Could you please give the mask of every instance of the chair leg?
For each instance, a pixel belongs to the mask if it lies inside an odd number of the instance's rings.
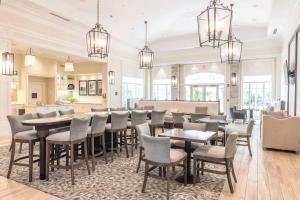
[[[231,168],[233,177],[235,182],[237,182],[237,180],[234,168],[233,161],[230,161]]]
[[[250,143],[250,137],[247,137],[247,143],[250,156],[252,157],[252,153]]]
[[[71,173],[71,177],[72,185],[75,185],[74,174],[74,145],[72,142],[70,145],[70,163]]]
[[[46,143],[46,159],[45,172],[45,176],[46,176],[45,178],[48,182],[49,178],[49,167],[50,153],[49,143],[47,141]]]
[[[196,184],[197,170],[198,172],[197,164],[197,160],[195,157],[193,160],[193,182],[194,186]],[[187,169],[187,167],[185,170],[185,174]]]
[[[10,145],[9,152],[11,152],[12,148],[13,138],[12,141]]]
[[[167,186],[167,200],[171,199],[169,198],[170,194],[169,196],[170,190],[169,192],[170,188],[170,171],[169,167],[166,167],[166,172]]]
[[[68,171],[69,169],[69,167],[70,163],[69,165],[70,157],[70,151],[69,153],[70,150],[69,145],[67,145],[65,146],[66,154],[66,166],[67,166],[66,170]]]
[[[92,171],[95,171],[95,152],[93,151],[95,151],[94,147],[95,149],[94,144],[94,138],[95,140],[94,135],[92,135],[90,139],[91,139],[91,147],[92,161]]]
[[[164,133],[165,132],[164,125],[162,128],[162,132]]]
[[[187,169],[188,171],[187,166],[187,157],[184,161],[184,186],[188,185],[187,184]]]
[[[148,171],[149,165],[146,161],[145,166],[144,180],[142,189],[142,193],[145,193],[146,185],[148,177]]]
[[[113,134],[115,133],[111,132],[111,162],[113,162],[114,152],[114,139]]]
[[[234,192],[232,183],[231,179],[230,168],[229,163],[230,162],[226,161],[226,171],[229,187],[232,194]]]
[[[19,148],[19,153],[23,152],[22,151],[22,147],[23,143],[21,141]]]
[[[54,166],[53,168],[55,156],[55,151],[54,150],[55,146],[53,143],[51,146],[51,155],[50,153],[51,157],[51,160],[50,161],[52,166],[51,167],[51,172],[55,171],[54,170]]]
[[[127,142],[127,130],[125,130],[123,135],[125,144],[126,156],[128,159],[129,157],[128,149]],[[121,140],[122,140],[122,139],[121,138]]]
[[[32,182],[32,178],[33,166],[33,142],[30,141],[29,144],[29,182]]]
[[[9,169],[7,174],[7,178],[9,179],[11,174],[13,163],[14,165],[14,161],[15,149],[15,145],[16,145],[15,141],[12,141],[11,146],[11,156],[10,160]]]
[[[133,150],[135,145],[134,142],[135,144],[134,139],[134,130],[135,129],[131,128],[131,155],[133,158]]]
[[[107,158],[106,146],[105,141],[105,132],[102,136],[102,145],[103,153],[105,160],[106,165],[108,163]]]
[[[137,174],[139,172],[140,164],[141,166],[142,154],[142,149],[140,146],[139,151],[139,157],[138,164],[136,172]]]
[[[88,155],[87,142],[87,138],[84,142],[84,157],[86,165],[88,171],[88,175],[90,175],[91,174],[88,161]]]
[[[205,165],[204,161],[201,161],[201,175],[204,175],[204,165]]]

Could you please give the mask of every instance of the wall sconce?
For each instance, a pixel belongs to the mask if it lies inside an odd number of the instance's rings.
[[[114,85],[115,83],[115,71],[109,71],[108,74],[108,81],[110,85]]]
[[[231,76],[231,84],[232,86],[236,86],[237,84],[237,74],[236,73],[232,73]]]
[[[178,81],[176,76],[174,75],[172,76],[171,77],[171,85],[174,89],[175,88],[178,86]]]
[[[17,71],[14,70],[14,54],[9,52],[5,52],[3,53],[2,54],[2,75],[10,76],[17,75]]]
[[[32,66],[34,64],[35,58],[36,57],[32,54],[32,50],[30,47],[29,49],[26,53],[25,60],[25,66]]]

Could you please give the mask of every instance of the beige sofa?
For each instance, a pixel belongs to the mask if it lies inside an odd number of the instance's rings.
[[[265,148],[294,151],[298,154],[300,149],[299,147],[300,125],[300,117],[295,117],[277,118],[273,116],[269,115],[263,115],[262,118],[262,147]]]

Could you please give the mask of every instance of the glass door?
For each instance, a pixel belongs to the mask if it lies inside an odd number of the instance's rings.
[[[217,93],[218,89],[217,91],[217,86],[206,86],[205,89],[205,101],[217,101],[217,95],[218,95]]]

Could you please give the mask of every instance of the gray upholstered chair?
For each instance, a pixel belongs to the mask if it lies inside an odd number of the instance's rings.
[[[136,126],[136,130],[138,135],[139,145],[139,159],[137,168],[136,173],[140,172],[139,171],[140,166],[141,162],[142,161],[144,157],[143,150],[144,149],[143,146],[142,135],[146,135],[150,136],[151,134],[150,130],[149,125],[148,123],[143,123],[145,124],[141,124]]]
[[[91,112],[108,112],[108,108],[91,108]]]
[[[245,126],[231,125],[233,126],[229,125],[226,128],[226,137],[228,137],[231,133],[236,132],[238,133],[238,136],[237,145],[242,146],[248,146],[248,148],[250,156],[252,156],[251,146],[251,142],[250,140],[252,135],[254,124],[254,120],[252,119],[250,119],[246,128],[243,127]]]
[[[137,147],[138,139],[136,130],[136,126],[142,124],[146,123],[147,121],[147,111],[132,111],[131,114],[131,121],[128,121],[127,126],[131,131],[130,139],[131,151],[131,156],[133,156],[133,150],[134,146]]]
[[[110,110],[111,112],[116,111],[125,111],[127,110],[123,107],[118,107],[114,108],[110,108]]]
[[[172,123],[174,129],[175,128],[182,128],[183,124],[183,123],[185,120],[184,115],[186,114],[179,112],[172,112],[173,124]]]
[[[197,176],[199,176],[199,172],[200,170],[202,175],[206,172],[221,174],[227,174],[227,178],[230,189],[232,193],[234,192],[231,180],[231,172],[236,183],[236,181],[237,181],[234,169],[233,162],[236,151],[236,145],[237,137],[238,137],[237,133],[232,133],[227,139],[226,145],[225,147],[221,146],[215,146],[205,145],[201,146],[194,151],[193,154],[193,172],[194,184],[195,184]],[[206,169],[205,167],[205,163],[211,163],[216,164],[225,165],[226,171],[218,171],[211,169]],[[199,165],[201,162],[201,168]]]
[[[58,111],[61,116],[66,115],[70,115],[75,114],[75,110],[73,109],[69,109],[71,110],[60,110]]]
[[[129,113],[126,111],[119,111],[117,112],[112,112],[111,115],[111,123],[106,124],[106,129],[111,135],[111,161],[113,161],[114,153],[115,150],[119,155],[119,150],[121,150],[123,144],[125,145],[126,155],[128,157],[129,157],[128,153],[127,142],[127,124]],[[114,139],[114,135],[116,136],[115,140],[117,141],[115,142]],[[114,141],[115,143],[115,145],[114,146]]]
[[[22,125],[22,121],[32,119],[32,115],[30,114],[24,114],[26,115],[17,116],[13,116],[11,115],[7,116],[11,129],[12,136],[11,151],[11,155],[8,172],[7,174],[7,178],[9,178],[12,170],[13,165],[30,167],[29,168],[29,182],[32,182],[32,179],[33,163],[37,161],[32,160],[35,157],[40,157],[33,153],[34,148],[34,144],[39,141],[39,139],[36,131],[30,126],[26,126]],[[15,159],[15,149],[16,143],[28,143],[29,145],[29,152],[28,156],[25,156]],[[24,159],[28,159],[29,157],[29,164],[26,164],[18,162],[19,161]]]
[[[197,120],[203,118],[208,117],[206,115],[197,113],[192,113],[190,114],[191,118],[191,122],[193,123],[197,123]]]
[[[88,139],[90,139],[91,143],[92,164],[92,170],[95,171],[95,156],[99,156],[99,155],[103,154],[106,163],[107,165],[107,158],[105,142],[105,130],[106,124],[108,117],[108,115],[94,115],[92,119],[91,127],[89,127],[87,135]],[[102,149],[96,155],[95,152],[95,137],[99,137],[100,139],[99,138],[100,145]]]
[[[51,111],[53,112],[43,113],[37,113],[38,118],[47,118],[56,117],[57,116],[57,112],[55,111]]]
[[[164,133],[164,120],[166,112],[166,110],[162,111],[156,111],[152,110],[151,115],[151,120],[149,124],[151,132],[151,135],[154,136],[155,136],[155,129],[157,128],[161,128]]]
[[[219,123],[217,122],[210,122],[206,123],[206,131],[210,131],[215,132],[218,134],[216,140],[213,140],[213,142],[214,142],[218,141],[219,137],[222,137],[223,135],[221,131],[219,134]]]
[[[90,171],[88,162],[87,143],[87,136],[88,128],[90,121],[90,117],[85,117],[83,118],[73,118],[71,122],[70,131],[63,132],[54,134],[47,137],[46,140],[46,180],[49,180],[49,167],[61,168],[68,169],[66,170],[71,169],[71,175],[72,185],[76,184],[75,183],[74,172],[74,167],[79,167],[79,163],[75,165],[74,163],[75,151],[74,152],[75,145],[83,143],[84,145],[84,159],[87,167],[88,173],[90,176]],[[52,145],[61,145],[66,146],[66,150],[68,153],[70,149],[70,153],[66,154],[70,156],[70,165],[66,162],[66,166],[56,165],[49,163],[50,157],[50,149]]]
[[[142,190],[143,194],[145,192],[147,180],[149,176],[150,177],[157,178],[157,175],[151,174],[152,169],[149,168],[149,164],[150,165],[161,168],[166,172],[166,176],[164,177],[167,181],[167,199],[169,199],[170,175],[170,167],[183,166],[184,180],[184,186],[187,182],[187,154],[183,151],[172,149],[170,149],[170,138],[165,138],[155,137],[144,135],[142,135],[142,138],[145,156],[144,158],[145,164],[145,172],[143,185]],[[160,179],[163,177],[159,177]]]

